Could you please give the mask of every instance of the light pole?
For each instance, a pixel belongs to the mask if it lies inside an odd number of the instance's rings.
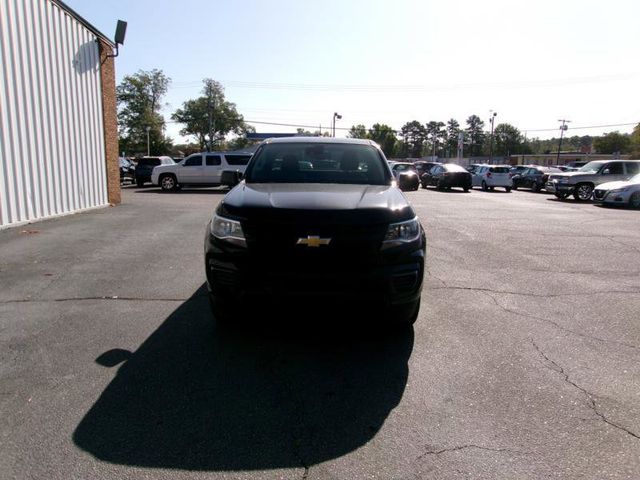
[[[490,114],[493,113],[490,117],[491,128],[490,143],[490,156],[489,163],[492,163],[493,151],[493,143],[494,129],[494,125],[495,117],[497,116],[497,112],[490,110]]]
[[[151,127],[149,126],[146,127],[147,139],[147,156],[150,156],[150,133]]]
[[[560,136],[558,148],[556,161],[556,165],[560,164],[559,160],[561,149],[563,138],[564,130],[565,132],[568,128],[568,124],[567,126],[566,123],[570,123],[570,120],[562,119],[557,120],[563,124],[560,127],[561,134]]]
[[[339,113],[334,112],[333,116],[332,125],[332,136],[335,137],[335,124],[337,118],[338,120],[342,119],[342,115],[338,114]]]

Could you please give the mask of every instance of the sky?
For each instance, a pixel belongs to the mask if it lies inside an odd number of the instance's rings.
[[[346,129],[356,124],[385,123],[397,129],[410,120],[444,122],[453,117],[462,124],[471,113],[480,116],[487,123],[492,111],[497,112],[496,123],[509,122],[529,137],[548,138],[559,135],[558,119],[570,119],[568,135],[597,135],[610,131],[630,132],[640,120],[639,84],[640,4],[639,0],[482,0],[326,0],[319,2],[280,0],[261,1],[255,0],[64,0],[72,8],[112,39],[118,18],[129,22],[125,41],[116,60],[116,81],[139,70],[161,69],[172,80],[163,111],[166,120],[185,101],[200,95],[203,78],[212,78],[224,84],[226,97],[248,121],[257,121],[330,127],[334,111],[342,115],[335,126]],[[254,123],[257,132],[293,132],[295,128]],[[166,133],[181,143],[180,124],[168,123]],[[336,136],[344,136],[348,132],[337,129]]]

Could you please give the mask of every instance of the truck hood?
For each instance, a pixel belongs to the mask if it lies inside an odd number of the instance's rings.
[[[564,178],[571,177],[584,176],[588,176],[595,175],[595,173],[584,172],[580,172],[576,171],[577,172],[554,172],[554,173],[549,174],[555,178]]]
[[[384,213],[384,218],[412,218],[415,214],[404,194],[396,186],[386,185],[324,184],[284,183],[260,184],[248,184],[242,182],[229,192],[223,200],[221,207],[227,213],[234,215],[242,216],[257,209],[275,211],[296,211],[307,210],[310,214],[324,212],[333,211],[339,214],[351,210],[366,212],[379,211]]]

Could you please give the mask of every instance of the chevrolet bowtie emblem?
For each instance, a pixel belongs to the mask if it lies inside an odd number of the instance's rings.
[[[317,247],[329,245],[331,238],[321,238],[318,236],[312,236],[310,235],[305,238],[299,238],[296,243],[298,245],[305,245],[309,247]]]

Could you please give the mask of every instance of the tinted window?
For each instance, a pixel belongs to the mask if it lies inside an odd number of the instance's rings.
[[[251,155],[225,155],[226,160],[229,165],[238,166],[247,165],[251,157]]]
[[[507,167],[491,167],[490,170],[494,173],[509,173],[509,168]]]
[[[221,157],[218,155],[206,155],[206,165],[209,166],[217,166],[221,165]]]
[[[640,163],[633,162],[629,162],[625,164],[626,166],[627,174],[632,174],[632,175],[636,174],[640,172]]]
[[[185,167],[192,166],[201,166],[202,164],[202,158],[199,154],[198,156],[191,157],[185,160],[183,164]]]
[[[145,166],[157,166],[161,165],[161,160],[157,158],[142,158],[138,161],[138,165]]]
[[[335,183],[388,185],[391,179],[382,157],[376,148],[367,145],[291,142],[293,143],[275,143],[264,145],[254,156],[248,167],[245,179],[250,183]]]
[[[620,161],[615,163],[611,163],[606,166],[605,169],[609,171],[609,174],[614,174],[618,175],[619,174],[623,174],[623,165]]]

